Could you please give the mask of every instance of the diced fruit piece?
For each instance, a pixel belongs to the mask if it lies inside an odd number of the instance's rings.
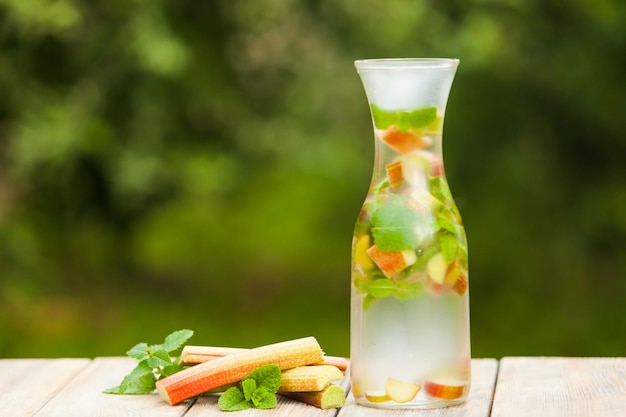
[[[438,200],[431,194],[425,190],[418,189],[412,192],[408,197],[405,204],[409,208],[419,212],[425,214],[431,211],[435,206],[440,204],[439,200]]]
[[[366,274],[363,272],[370,270],[374,268],[374,264],[371,259],[367,254],[367,250],[370,246],[370,235],[362,235],[357,241],[355,248],[355,262],[360,269],[362,276]]]
[[[466,291],[468,286],[468,282],[466,272],[461,270],[460,262],[457,258],[448,268],[445,275],[445,284],[456,292],[462,296]]]
[[[445,279],[448,266],[442,253],[440,252],[435,255],[428,261],[427,266],[427,271],[429,276],[431,280],[437,284],[443,284]]]
[[[398,190],[405,183],[404,178],[403,172],[402,161],[398,160],[393,162],[386,165],[387,177],[391,186],[394,190]]]
[[[467,382],[460,380],[431,380],[426,382],[424,387],[427,394],[432,397],[450,400],[459,398],[463,396],[467,387]]]
[[[413,188],[426,189],[428,180],[425,174],[431,174],[432,167],[430,159],[421,153],[417,154],[413,153],[411,154],[402,155],[396,160],[386,165],[387,177],[393,189],[397,191],[404,185],[407,184]]]
[[[417,256],[414,250],[392,251],[382,251],[378,250],[377,246],[375,244],[366,251],[369,256],[385,275],[389,279],[417,261]]]
[[[405,403],[413,400],[421,388],[422,387],[418,384],[410,382],[406,382],[391,378],[388,378],[386,384],[386,393],[389,398],[394,401],[398,403]]]
[[[464,295],[468,287],[468,280],[466,275],[462,272],[459,276],[459,278],[453,287],[452,287],[455,292],[462,296]]]
[[[400,153],[406,153],[423,148],[427,146],[427,142],[423,140],[423,138],[411,130],[404,131],[404,132],[394,125],[393,125],[380,133],[381,139],[394,150]]]
[[[381,390],[370,390],[365,392],[365,396],[367,400],[373,403],[380,403],[390,401],[390,399],[385,391]]]

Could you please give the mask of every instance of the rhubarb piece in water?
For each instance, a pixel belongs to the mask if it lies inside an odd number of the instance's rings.
[[[461,270],[460,262],[457,258],[448,268],[445,275],[445,284],[456,292],[462,296],[466,291],[468,287],[468,282],[466,272]]]

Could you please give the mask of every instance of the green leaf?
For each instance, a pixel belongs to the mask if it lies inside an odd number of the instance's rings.
[[[414,282],[396,281],[396,288],[393,294],[397,298],[403,300],[414,298],[422,294],[424,290],[423,282],[419,281]]]
[[[395,112],[390,112],[382,109],[376,105],[372,103],[370,107],[371,107],[372,119],[373,117],[375,127],[379,129],[386,129],[390,126],[395,123],[396,117]]]
[[[153,368],[159,368],[157,367],[167,366],[172,364],[172,360],[170,357],[168,352],[164,350],[158,350],[154,352],[151,352],[150,357],[146,361],[149,366]]]
[[[422,214],[411,209],[402,204],[397,204],[380,205],[374,212],[371,217],[372,231],[372,235],[379,250],[384,251],[399,251],[414,248],[420,245],[422,238],[418,232],[419,226],[424,224],[425,220]]]
[[[366,286],[366,290],[368,294],[374,297],[380,298],[389,296],[393,294],[396,287],[393,281],[384,277],[383,279],[374,279]]]
[[[246,409],[251,408],[251,404],[246,400],[243,393],[236,387],[231,387],[225,392],[221,395],[218,401],[218,405],[221,410],[228,411],[237,411]]]
[[[178,349],[182,346],[193,336],[194,332],[191,330],[185,329],[177,330],[166,337],[164,342],[162,346],[162,349],[170,353]]]
[[[180,371],[186,368],[177,363],[173,363],[163,367],[159,373],[161,377],[165,377],[171,375]]]
[[[453,198],[447,182],[442,176],[435,176],[430,178],[429,182],[431,194],[440,201],[444,205],[449,201],[453,200]]]
[[[277,404],[277,399],[273,392],[270,391],[263,387],[262,387],[253,392],[252,398],[252,402],[255,407],[261,409],[269,409],[274,408]]]
[[[255,382],[258,389],[262,388],[267,390],[272,393],[276,393],[280,386],[282,375],[279,367],[273,364],[269,364],[260,367],[251,372],[245,379],[253,379]]]
[[[448,219],[444,217],[438,217],[437,220],[437,226],[441,229],[445,230],[451,233],[456,234],[457,230],[453,222]]]
[[[447,263],[450,264],[453,262],[456,257],[457,250],[458,246],[458,241],[455,235],[450,234],[445,232],[440,238],[440,244],[442,253]]]
[[[241,382],[241,384],[242,390],[246,401],[250,401],[255,390],[257,390],[257,385],[255,380],[253,379],[246,379]]]
[[[136,359],[140,361],[148,357],[149,355],[147,351],[148,345],[145,343],[138,343],[125,353],[130,357]]]
[[[149,394],[155,389],[156,377],[154,376],[152,368],[145,362],[140,362],[129,374],[125,376],[119,386],[107,389],[103,392],[111,394]]]
[[[429,124],[436,119],[437,115],[437,108],[433,106],[420,109],[414,110],[408,113],[406,117],[410,126],[414,128],[420,128],[425,126]]]
[[[184,368],[176,363],[170,356],[170,352],[177,349],[185,343],[194,333],[190,330],[180,330],[172,333],[166,337],[164,344],[150,345],[143,343],[137,344],[127,351],[127,355],[139,361],[136,368],[123,379],[119,386],[107,389],[103,392],[113,394],[146,394],[151,393],[155,388],[157,377],[161,378],[176,373]]]
[[[386,129],[394,124],[400,130],[404,132],[411,128],[416,129],[424,127],[436,119],[437,115],[437,108],[432,106],[422,108],[410,111],[402,110],[397,110],[391,111],[383,109],[374,104],[371,104],[371,111],[375,126],[379,129]]]

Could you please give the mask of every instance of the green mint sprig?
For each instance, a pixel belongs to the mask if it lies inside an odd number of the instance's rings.
[[[420,213],[407,207],[401,198],[388,205],[381,205],[371,214],[372,234],[375,242],[380,251],[400,251],[414,248],[418,246],[422,243],[423,236],[417,231],[428,228],[427,219]]]
[[[274,408],[277,404],[277,400],[275,395],[280,386],[282,376],[280,368],[276,365],[264,365],[253,371],[245,378],[240,383],[241,389],[237,387],[232,387],[222,394],[218,401],[218,406],[225,411],[237,411],[252,408],[267,409]]]
[[[176,359],[171,357],[171,353],[177,350],[185,344],[193,335],[193,331],[185,329],[173,332],[167,336],[162,344],[150,345],[146,343],[139,343],[132,347],[126,354],[130,357],[136,359],[138,362],[137,366],[127,375],[123,379],[119,385],[105,390],[104,393],[113,394],[148,394],[154,391],[157,380],[173,374],[183,369]]]
[[[400,131],[404,132],[411,128],[421,128],[426,126],[437,118],[437,108],[432,106],[422,108],[410,111],[401,110],[391,111],[382,109],[375,104],[371,104],[371,111],[375,126],[379,129],[386,129],[392,125],[395,125]]]

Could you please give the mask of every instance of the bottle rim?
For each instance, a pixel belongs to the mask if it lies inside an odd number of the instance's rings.
[[[358,70],[418,70],[422,69],[433,70],[442,70],[455,68],[459,65],[460,60],[456,58],[380,58],[376,59],[365,59],[353,61],[357,69]]]

